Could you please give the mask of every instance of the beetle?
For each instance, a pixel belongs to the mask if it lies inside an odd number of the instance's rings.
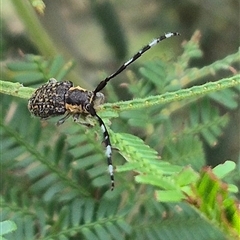
[[[112,156],[112,148],[109,134],[103,121],[97,113],[96,108],[104,102],[104,95],[100,91],[105,88],[108,82],[119,74],[140,57],[144,53],[163,40],[171,37],[181,35],[177,32],[169,32],[155,39],[145,46],[131,58],[123,64],[113,73],[100,82],[94,90],[90,91],[80,87],[81,86],[73,86],[72,81],[62,81],[58,82],[56,79],[52,78],[45,84],[36,89],[28,102],[28,108],[31,114],[42,119],[46,119],[55,116],[64,115],[57,123],[57,125],[63,124],[68,117],[72,116],[74,120],[88,126],[92,125],[86,121],[89,116],[96,118],[103,133],[103,140],[106,148],[105,152],[107,159],[108,169],[111,181],[111,190],[114,190],[114,175],[111,154]]]

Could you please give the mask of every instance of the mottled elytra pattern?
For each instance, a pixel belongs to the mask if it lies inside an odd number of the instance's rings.
[[[109,81],[119,74],[142,55],[145,52],[155,45],[163,40],[180,34],[176,32],[174,33],[170,32],[155,39],[139,51],[130,59],[122,65],[113,73],[99,83],[95,90],[89,91],[78,86],[74,87],[72,82],[68,81],[64,81],[58,82],[52,78],[45,84],[38,88],[31,97],[28,102],[28,110],[34,115],[43,119],[59,115],[66,115],[57,122],[58,125],[62,124],[65,120],[71,116],[73,117],[74,121],[78,121],[88,127],[90,124],[79,119],[85,119],[88,115],[96,118],[103,133],[103,141],[105,144],[106,150],[105,150],[111,182],[111,190],[114,190],[114,178],[112,161],[111,157],[112,153],[112,149],[109,134],[105,125],[101,118],[96,114],[96,107],[104,102],[104,95],[100,91],[106,86]]]
[[[30,112],[34,115],[43,119],[46,118],[53,116],[61,115],[65,113],[66,111],[65,104],[66,104],[65,100],[66,94],[67,94],[69,89],[74,85],[70,81],[58,82],[53,78],[48,81],[48,82],[37,89],[31,97],[28,102],[28,108]]]

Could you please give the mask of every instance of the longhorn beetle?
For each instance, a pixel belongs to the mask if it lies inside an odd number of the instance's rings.
[[[176,32],[170,32],[155,39],[139,51],[130,59],[122,65],[112,74],[107,77],[99,83],[95,90],[91,91],[82,88],[78,86],[74,87],[72,81],[64,81],[58,82],[52,77],[48,82],[37,89],[35,91],[28,102],[28,110],[34,115],[42,119],[46,119],[50,117],[67,114],[57,122],[57,125],[64,123],[66,119],[72,116],[74,120],[79,122],[90,127],[91,124],[86,121],[89,116],[95,117],[99,124],[103,134],[103,141],[105,144],[106,150],[105,150],[111,182],[111,190],[114,190],[114,178],[112,161],[111,157],[112,153],[112,149],[109,134],[103,121],[96,112],[96,107],[104,102],[104,95],[100,91],[106,86],[109,81],[119,74],[142,55],[145,52],[155,45],[163,40],[180,34]]]

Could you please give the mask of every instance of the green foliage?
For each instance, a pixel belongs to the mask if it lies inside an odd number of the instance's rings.
[[[1,228],[0,236],[2,240],[5,240],[4,236],[3,238],[2,236],[10,232],[12,232],[16,230],[17,228],[16,224],[12,221],[8,220],[6,221],[0,222],[0,230]]]
[[[70,71],[73,66],[72,62],[65,63],[63,57],[61,56],[57,56],[55,57],[51,60],[46,59],[40,56],[30,55],[25,55],[23,59],[21,61],[11,62],[7,64],[7,68],[13,73],[12,80],[15,82],[19,82],[27,86],[29,85],[34,86],[35,84],[39,84],[45,82],[54,75],[56,79],[62,80],[65,75]]]
[[[109,192],[109,177],[106,171],[106,162],[101,143],[101,134],[97,126],[90,129],[68,122],[58,128],[54,125],[55,119],[40,123],[39,119],[31,118],[26,106],[26,102],[10,96],[1,96],[1,111],[0,131],[2,143],[1,148],[1,202],[2,220],[10,219],[17,224],[17,230],[6,234],[7,239],[193,239],[227,239],[237,237],[239,229],[237,224],[240,214],[233,193],[237,191],[236,185],[224,183],[222,178],[233,171],[235,166],[231,161],[212,169],[203,167],[207,164],[203,145],[215,146],[228,122],[230,110],[235,109],[238,104],[236,97],[240,90],[239,86],[240,74],[201,86],[189,87],[197,84],[199,79],[208,79],[212,72],[225,69],[239,60],[239,53],[234,54],[203,68],[190,68],[189,64],[192,59],[202,56],[198,45],[199,33],[196,33],[191,40],[184,45],[184,51],[177,61],[147,61],[137,74],[128,71],[130,84],[126,88],[134,100],[104,105],[98,112],[107,124],[113,117],[110,133],[113,146],[116,150],[113,157],[116,168],[116,190]],[[11,73],[13,81],[35,86],[51,77],[62,79],[72,66],[71,62],[66,65],[60,56],[48,61],[38,56],[26,56],[26,61],[9,63],[8,68]],[[18,96],[18,92],[2,83],[2,93]],[[118,93],[108,92],[109,100],[118,98]],[[226,110],[227,114],[221,114],[218,104]],[[24,92],[22,97],[28,98],[31,92]]]
[[[206,214],[209,219],[215,219],[225,231],[229,232],[232,235],[237,237],[237,236],[240,231],[239,219],[240,213],[239,207],[237,202],[231,197],[229,192],[230,188],[217,177],[217,172],[219,172],[219,168],[215,173],[210,168],[206,168],[201,171],[199,180],[196,183],[193,190],[196,192],[196,196],[195,201],[200,211]],[[231,171],[234,163],[230,162],[226,162],[222,168],[221,175],[229,174]],[[236,186],[233,187],[237,190]]]

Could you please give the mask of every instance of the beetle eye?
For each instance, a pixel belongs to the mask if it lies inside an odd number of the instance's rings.
[[[88,104],[86,104],[85,108],[88,112],[90,108],[90,106],[89,102]]]

